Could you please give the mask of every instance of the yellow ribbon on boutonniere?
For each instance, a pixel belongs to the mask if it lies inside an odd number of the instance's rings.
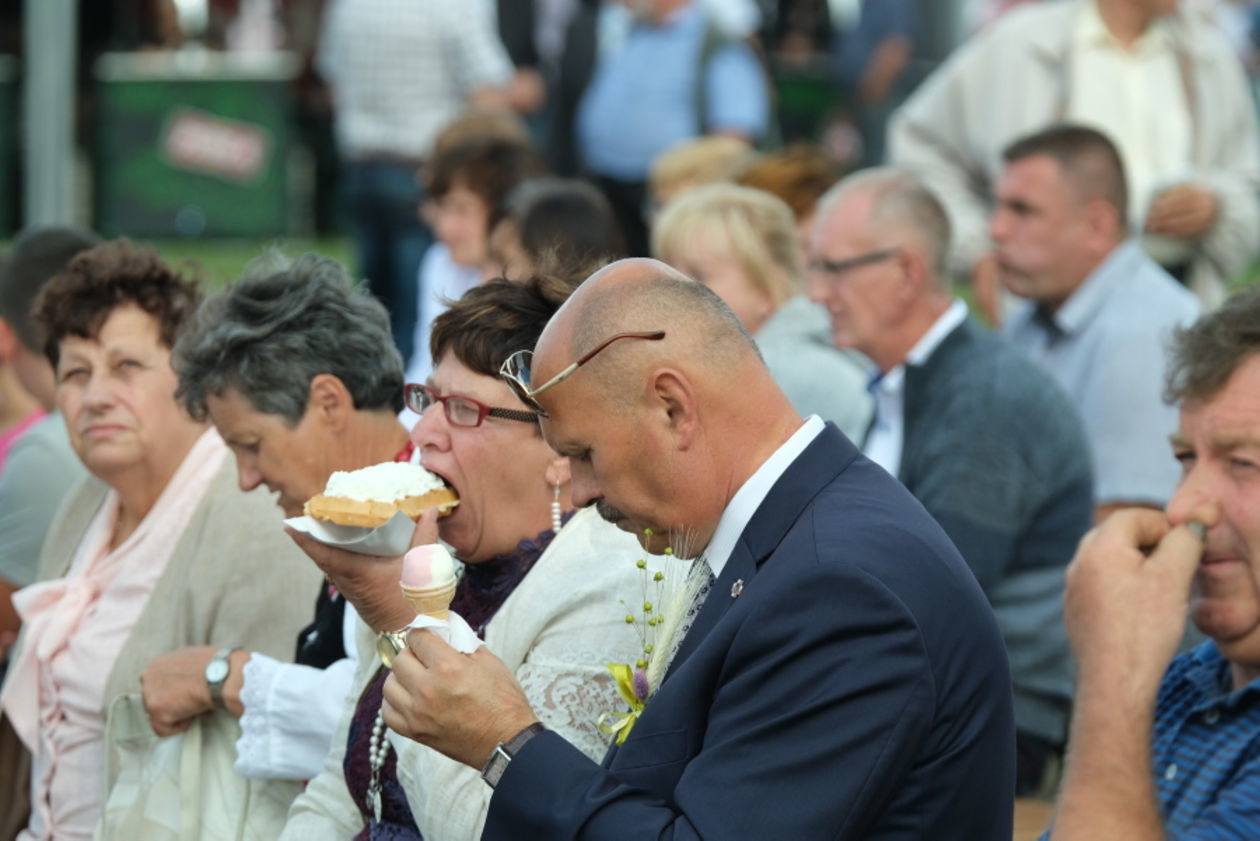
[[[630,709],[624,713],[604,712],[596,723],[600,730],[606,734],[615,736],[615,742],[618,746],[624,743],[645,707],[648,694],[646,676],[641,668],[637,669],[626,663],[611,663],[605,665],[612,675],[619,693]]]

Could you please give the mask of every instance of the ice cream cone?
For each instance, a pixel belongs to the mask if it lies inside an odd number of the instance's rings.
[[[457,583],[452,579],[443,584],[431,587],[415,588],[400,585],[404,597],[411,603],[418,613],[444,621],[448,621],[450,613],[449,607],[454,595]]]

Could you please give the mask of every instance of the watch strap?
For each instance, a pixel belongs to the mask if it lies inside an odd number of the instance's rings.
[[[207,684],[212,702],[217,710],[226,708],[223,696],[223,687],[231,673],[229,656],[240,647],[225,647],[219,649],[207,666],[207,673],[211,664],[222,661],[225,665],[222,678],[218,680],[210,680],[207,675]]]
[[[496,747],[483,767],[481,773],[482,779],[494,789],[502,777],[511,761],[524,745],[537,735],[546,729],[540,722],[534,722],[526,727],[506,742],[500,742]]]

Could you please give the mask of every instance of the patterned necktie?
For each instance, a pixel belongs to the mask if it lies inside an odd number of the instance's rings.
[[[688,605],[687,611],[673,638],[668,662],[672,662],[691,627],[714,583],[715,578],[704,554],[700,554],[693,562],[685,583],[685,598]]]

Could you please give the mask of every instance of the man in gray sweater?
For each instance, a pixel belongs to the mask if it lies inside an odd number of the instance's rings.
[[[863,443],[864,453],[900,479],[944,528],[971,567],[997,615],[1011,662],[1018,750],[1017,793],[1032,794],[1063,747],[1072,697],[1071,661],[1062,619],[1063,573],[1078,540],[1090,526],[1093,501],[1089,449],[1080,420],[1066,396],[1048,374],[969,317],[965,303],[952,298],[943,270],[950,240],[949,222],[940,204],[915,176],[893,169],[873,169],[849,176],[820,200],[810,240],[809,296],[828,307],[837,346],[856,348],[871,358],[879,372],[871,387],[876,415]]]

